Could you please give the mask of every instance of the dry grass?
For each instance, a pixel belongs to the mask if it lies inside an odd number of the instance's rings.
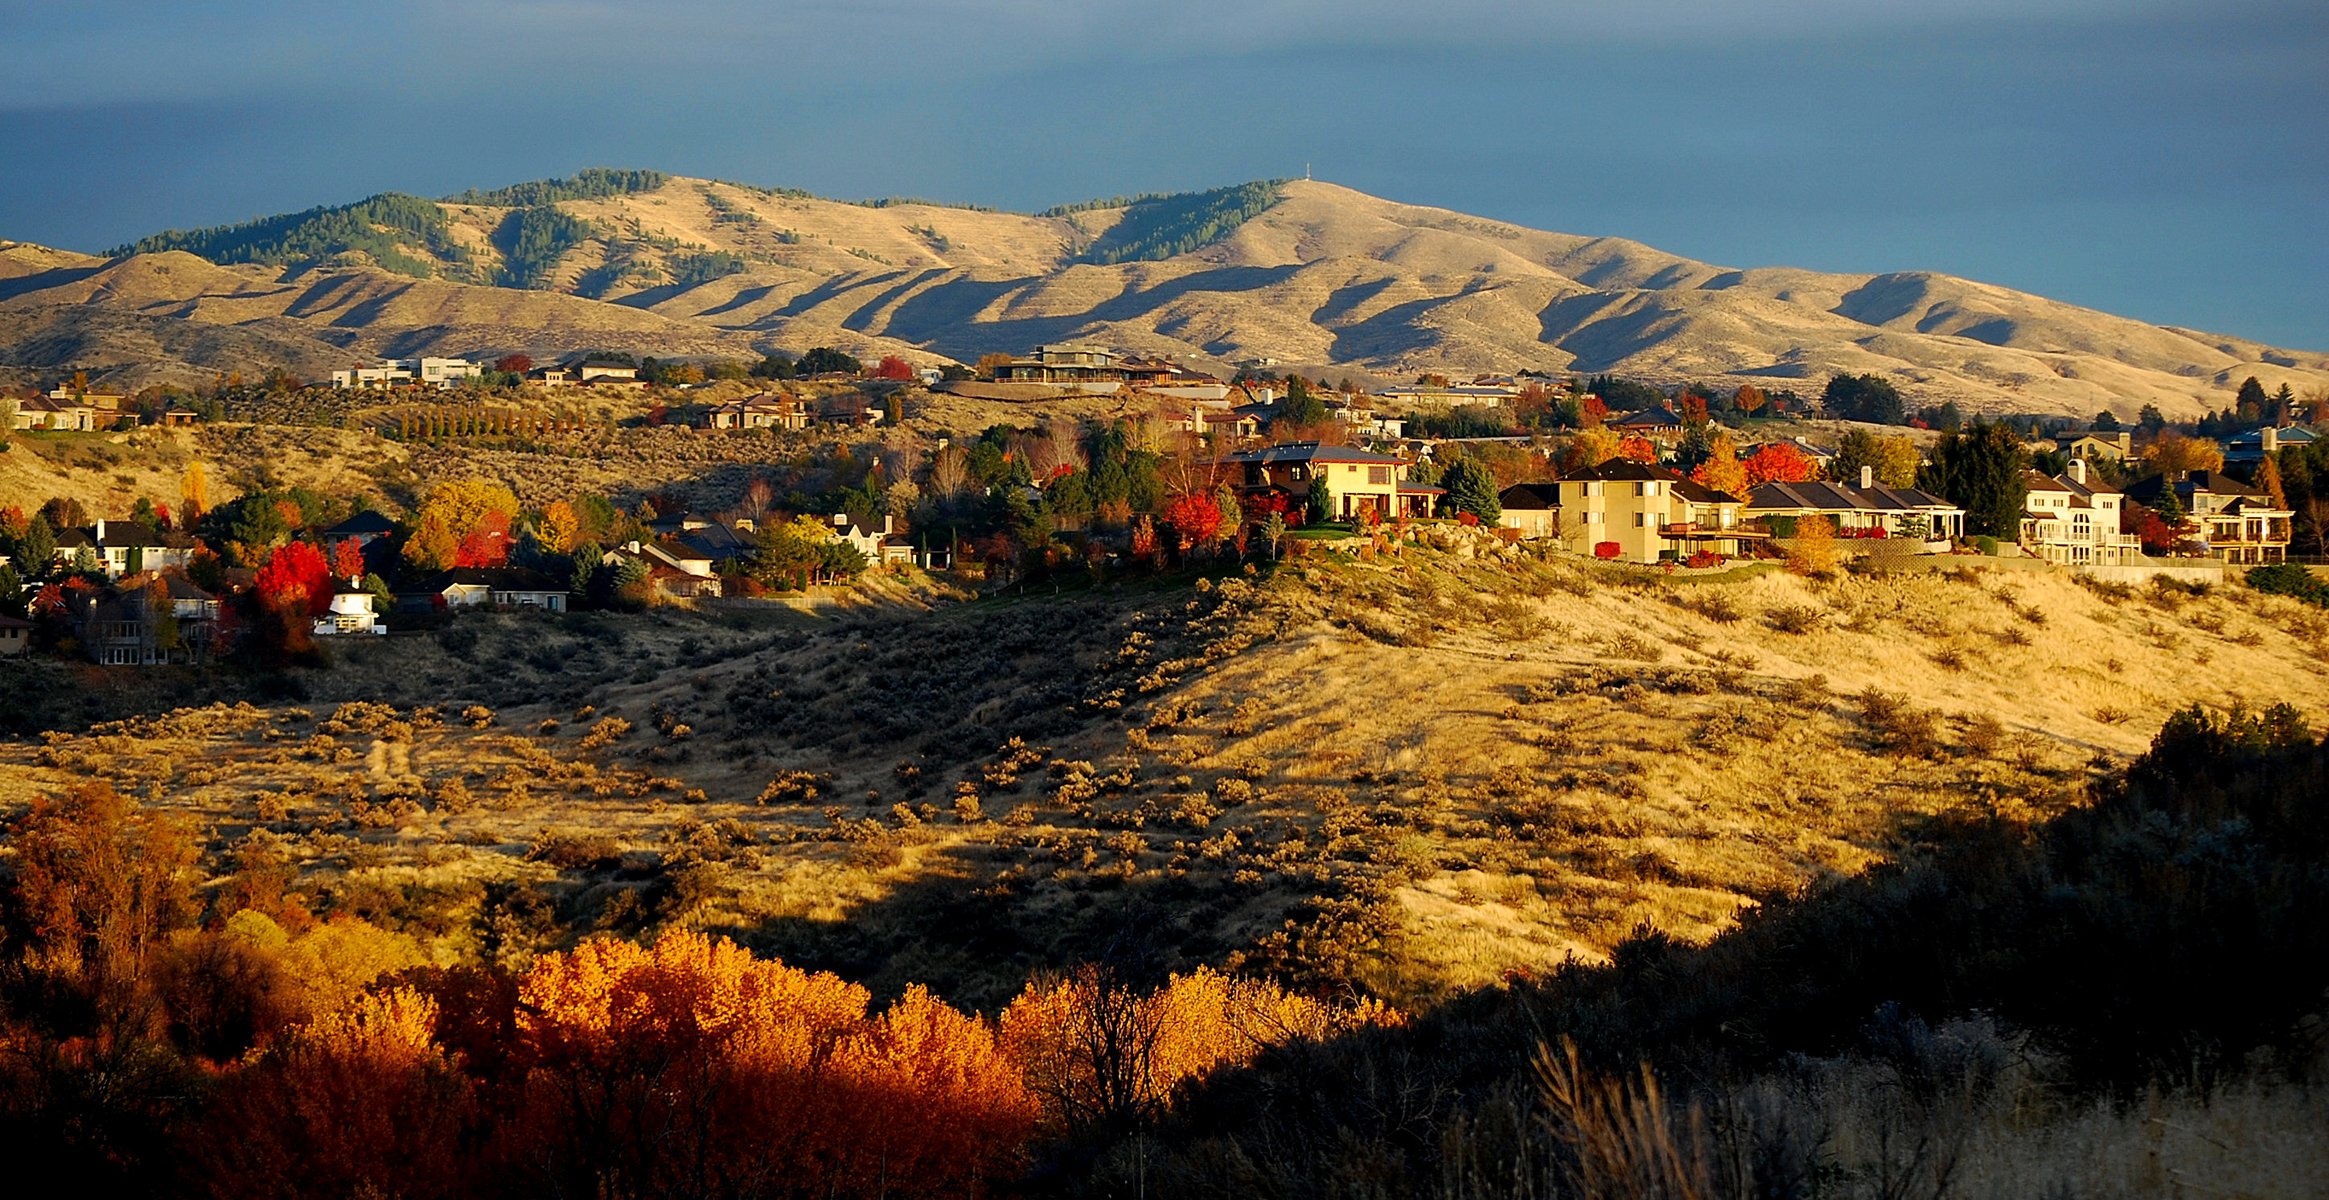
[[[1641,922],[1697,942],[1726,929],[1742,908],[1880,860],[1915,817],[1965,807],[2034,819],[2072,803],[2092,769],[2140,751],[2162,714],[2183,703],[2286,700],[2315,715],[2329,710],[2318,650],[2329,625],[2295,603],[2241,593],[2115,600],[2055,576],[1754,577],[1671,592],[1661,579],[1620,582],[1587,563],[1471,559],[1413,548],[1368,564],[1318,556],[1272,580],[924,608],[913,598],[821,614],[466,619],[438,637],[347,649],[338,668],[308,677],[305,708],[207,708],[12,749],[0,763],[0,797],[15,803],[84,771],[193,816],[222,854],[258,829],[286,840],[316,897],[403,910],[451,954],[504,950],[492,935],[514,888],[533,896],[520,949],[592,928],[714,927],[890,987],[925,979],[974,1004],[1007,997],[1030,970],[1136,947],[1162,965],[1211,960],[1348,983],[1410,1001],[1575,959],[1594,961]],[[1743,616],[1790,609],[1823,614],[1801,634]],[[732,853],[700,852],[709,828]]]

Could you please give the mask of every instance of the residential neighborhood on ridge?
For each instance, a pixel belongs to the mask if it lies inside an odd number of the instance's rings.
[[[2206,580],[2323,551],[2315,430],[2329,404],[2246,382],[2232,408],[2180,429],[2151,412],[1968,422],[1949,405],[1918,408],[1889,380],[1838,375],[1819,397],[1517,372],[1365,389],[1253,364],[1226,379],[1091,343],[985,355],[974,368],[914,366],[892,355],[871,366],[830,347],[748,364],[582,351],[543,365],[522,352],[491,358],[426,357],[353,364],[322,382],[221,380],[213,389],[109,393],[79,377],[6,399],[12,429],[28,437],[103,437],[315,407],[329,422],[409,445],[492,447],[692,429],[699,438],[767,437],[769,469],[743,500],[701,509],[668,497],[579,496],[527,501],[484,477],[408,498],[401,515],[376,509],[372,498],[256,489],[213,508],[197,479],[175,497],[123,496],[116,512],[39,496],[16,496],[0,519],[7,653],[59,652],[114,666],[206,662],[257,636],[292,647],[482,608],[537,610],[749,602],[890,570],[935,571],[991,589],[1054,573],[1067,560],[1100,574],[1296,553],[1365,553],[1418,536],[1482,536],[1488,545],[1668,571],[1711,572],[1766,560],[1808,569],[1903,569],[1946,560],[2049,565],[2116,581]],[[935,403],[982,406],[1009,419],[924,441],[891,436]],[[799,453],[831,437],[867,439],[835,473],[799,467]],[[301,594],[313,621],[261,620],[271,591]]]

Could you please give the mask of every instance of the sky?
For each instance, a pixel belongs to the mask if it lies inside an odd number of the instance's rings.
[[[1193,189],[1304,173],[1381,196],[1571,233],[1619,236],[1722,265],[1944,271],[2151,321],[2329,351],[2329,5],[2319,0],[1333,0],[830,0],[823,2],[544,0],[204,0],[0,0],[0,237],[96,252],[149,233],[350,201],[388,189],[433,196],[604,166],[639,167],[852,197],[910,195],[1028,210],[1098,196]]]

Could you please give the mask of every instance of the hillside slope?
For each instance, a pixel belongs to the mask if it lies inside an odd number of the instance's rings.
[[[305,363],[325,350],[467,353],[616,342],[656,354],[734,353],[825,344],[959,361],[1048,341],[1083,338],[1213,366],[1255,359],[1404,380],[1422,371],[1540,369],[1816,388],[1831,371],[1880,372],[1899,378],[1922,403],[1954,400],[1972,409],[2085,413],[2155,404],[2173,417],[2224,405],[2242,378],[2307,390],[2329,386],[2329,356],[2133,321],[1974,281],[1924,272],[1863,275],[1709,265],[1622,239],[1545,232],[1308,181],[1251,184],[1180,196],[1101,202],[1029,216],[909,201],[850,204],[783,190],[641,172],[602,172],[436,202],[395,195],[233,227],[156,235],[111,266],[40,248],[0,243],[0,365],[34,369],[125,367],[152,353],[207,369]],[[247,329],[260,340],[195,344],[158,333],[132,336],[88,311]],[[186,250],[239,264],[223,286],[190,277]]]

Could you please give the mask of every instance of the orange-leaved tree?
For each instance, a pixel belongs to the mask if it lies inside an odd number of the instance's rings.
[[[1219,506],[1211,496],[1201,491],[1189,491],[1176,497],[1164,508],[1163,519],[1175,532],[1181,551],[1185,553],[1194,545],[1210,542],[1221,527],[1222,516]]]
[[[1815,478],[1818,472],[1817,462],[1794,446],[1784,443],[1772,443],[1758,448],[1743,461],[1749,487],[1771,482],[1802,482]]]
[[[304,1025],[223,1077],[200,1122],[200,1136],[188,1139],[195,1174],[213,1195],[285,1197],[335,1195],[452,1196],[473,1174],[477,1163],[462,1142],[475,1114],[472,1087],[434,1042],[438,1006],[415,989],[399,987],[368,996]]]
[[[915,992],[879,1019],[867,1016],[867,991],[827,973],[807,973],[700,934],[674,931],[649,948],[602,939],[540,960],[519,986],[516,1055],[525,1075],[525,1116],[515,1127],[527,1143],[510,1158],[535,1164],[537,1187],[567,1194],[793,1194],[838,1196],[969,1193],[1006,1180],[1022,1163],[1033,1107],[983,1025]]]

